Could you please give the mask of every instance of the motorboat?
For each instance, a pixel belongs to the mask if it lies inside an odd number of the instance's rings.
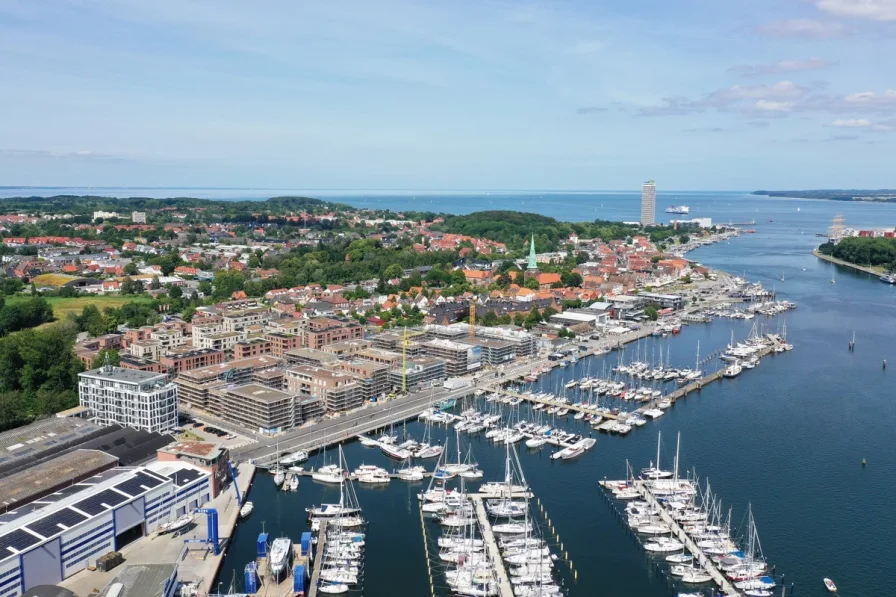
[[[837,592],[837,587],[834,582],[830,579],[828,578],[824,578],[823,580],[824,584],[828,591],[833,592]]]
[[[272,574],[277,577],[286,570],[288,570],[292,548],[292,541],[287,537],[282,537],[274,540],[272,544],[269,556],[269,568]]]
[[[348,592],[350,589],[348,585],[343,583],[338,583],[322,582],[318,587],[318,591],[322,593],[329,594],[340,594]]]
[[[380,443],[380,448],[382,452],[391,458],[401,461],[406,460],[412,457],[413,453],[409,450],[405,448],[398,447],[388,443]]]
[[[254,508],[253,502],[247,500],[242,506],[240,510],[239,514],[241,518],[245,518],[249,516],[252,512]]]
[[[529,439],[525,442],[526,447],[533,449],[538,448],[542,446],[547,442],[547,438],[543,436],[537,436]]]
[[[280,461],[280,465],[287,466],[300,463],[308,460],[309,455],[307,451],[300,450],[283,457]]]
[[[735,361],[725,368],[722,375],[726,378],[732,378],[736,377],[741,373],[743,369],[739,362]]]
[[[299,486],[299,476],[295,474],[292,474],[289,480],[289,490],[294,492],[298,490]]]
[[[391,477],[388,472],[381,470],[361,474],[357,477],[358,483],[369,484],[386,484],[391,481]]]
[[[424,479],[426,469],[421,466],[400,469],[397,473],[399,479],[407,481],[419,481]]]

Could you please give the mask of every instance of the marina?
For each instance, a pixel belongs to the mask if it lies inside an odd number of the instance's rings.
[[[887,594],[887,584],[880,574],[885,554],[896,546],[880,528],[894,523],[889,498],[893,471],[888,458],[888,432],[896,423],[881,358],[896,359],[891,340],[895,333],[891,287],[815,259],[810,252],[817,242],[811,231],[825,229],[835,209],[822,202],[804,202],[798,215],[789,201],[750,199],[747,205],[766,211],[775,224],[757,224],[758,234],[696,250],[689,256],[777,289],[778,297],[800,303],[798,309],[781,314],[795,349],[786,355],[772,354],[738,376],[708,383],[643,427],[634,426],[622,441],[614,434],[594,434],[597,444],[590,453],[570,461],[551,459],[549,450],[518,447],[532,491],[552,513],[551,523],[563,537],[563,551],[589,562],[575,577],[560,572],[560,584],[565,595],[623,594],[635,597],[671,597],[680,592],[709,594],[710,587],[676,585],[668,567],[647,556],[640,543],[621,529],[610,508],[584,509],[600,480],[619,478],[622,461],[646,463],[656,458],[656,430],[671,438],[679,429],[689,445],[681,469],[709,473],[736,513],[751,510],[762,523],[762,549],[787,576],[776,595],[786,586],[789,594],[828,594],[822,579],[831,578],[842,593]],[[371,544],[389,545],[389,551],[371,550],[366,557],[363,593],[369,597],[387,597],[398,570],[408,593],[442,596],[452,594],[433,562],[431,583],[426,550],[421,548],[421,515],[416,496],[430,478],[358,488],[358,496],[370,518],[366,532]],[[291,529],[291,535],[305,527],[303,507],[335,500],[338,489],[303,477],[298,493],[275,491],[270,476],[261,475],[251,491],[257,510],[237,527],[237,541],[230,546],[221,575],[225,582],[250,559],[260,527]],[[712,372],[728,365],[718,360],[734,330],[737,338],[745,338],[754,320],[714,315],[666,337],[640,333],[647,352],[657,354],[671,344],[673,365],[693,368],[698,341],[701,355],[712,355],[714,365],[700,369]],[[619,350],[552,367],[517,388],[557,395],[568,382],[594,376],[619,364]],[[505,448],[484,437],[486,432],[463,433],[486,480],[503,477]],[[341,439],[352,471],[364,463],[395,471],[404,466],[352,439],[360,430]],[[737,204],[691,197],[682,200],[721,221],[744,219]],[[428,403],[412,416],[378,425],[378,431],[393,423],[398,434],[422,439],[425,423],[416,419]],[[551,425],[587,436],[589,427],[571,411]],[[432,443],[455,442],[455,426],[432,425]],[[842,512],[821,526],[805,519],[805,504],[817,511]],[[847,205],[848,210],[878,214],[884,205]],[[534,420],[533,403],[520,401],[521,419]],[[614,398],[612,408],[637,408],[643,405]],[[819,480],[836,473],[840,482],[819,489]],[[854,330],[858,331],[855,352],[845,350]],[[877,548],[869,551],[860,537],[873,537]],[[312,454],[305,468],[321,466],[318,457]],[[489,413],[484,397],[477,402],[477,411]],[[839,557],[831,558],[831,545],[840,545]],[[458,417],[464,408],[462,401],[450,414]],[[637,343],[626,346],[626,364]],[[396,564],[393,553],[409,554]],[[829,284],[835,270],[838,284]],[[438,529],[427,519],[430,532]],[[666,394],[680,389],[672,384]]]

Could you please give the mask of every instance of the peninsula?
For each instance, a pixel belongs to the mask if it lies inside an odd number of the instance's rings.
[[[751,194],[780,198],[818,199],[840,201],[864,201],[887,202],[896,202],[896,190],[890,189],[879,189],[875,190],[863,189],[820,189],[816,190],[790,190],[780,191],[758,190]]]

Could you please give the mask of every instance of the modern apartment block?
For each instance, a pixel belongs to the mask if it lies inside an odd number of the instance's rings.
[[[339,412],[358,407],[363,404],[363,393],[360,386],[351,375],[328,369],[303,365],[299,365],[287,369],[286,374],[287,387],[289,392],[301,396],[319,399],[328,413]]]
[[[79,389],[80,405],[90,410],[89,416],[94,422],[104,425],[117,424],[153,432],[166,433],[178,425],[177,399],[178,395],[177,386],[169,382],[166,374],[156,373],[110,366],[105,366],[79,374]]]
[[[278,357],[283,358],[286,352],[293,349],[301,347],[302,339],[300,335],[276,331],[270,332],[265,335],[266,340],[271,343],[271,354]]]
[[[324,346],[335,343],[363,338],[364,328],[358,323],[352,320],[345,321],[332,318],[318,317],[307,321],[305,326],[302,330],[302,335],[304,339],[304,347],[312,349],[320,349]]]
[[[656,185],[653,180],[649,180],[642,185],[641,204],[641,217],[640,221],[642,225],[652,225],[656,223],[655,219],[656,199]]]
[[[482,366],[481,350],[479,346],[466,344],[444,339],[434,339],[421,344],[423,353],[427,356],[443,360],[445,364],[446,376],[451,377],[466,375]]]
[[[174,382],[178,387],[180,400],[186,405],[203,410],[208,410],[210,405],[210,393],[215,388],[226,384],[240,385],[255,382],[264,383],[263,373],[267,370],[280,368],[283,360],[270,356],[262,356],[247,359],[225,362],[213,366],[185,371],[175,378]]]
[[[225,352],[229,355],[233,353],[233,349],[236,344],[246,339],[246,335],[245,331],[235,331],[231,332],[220,332],[201,335],[197,342],[195,334],[193,344],[195,348],[202,348]]]
[[[388,364],[356,359],[339,363],[339,369],[353,376],[360,386],[362,393],[363,401],[381,397],[391,389],[389,385],[389,371],[391,367]]]
[[[515,356],[515,349],[513,343],[509,341],[500,339],[480,337],[475,337],[461,341],[460,343],[478,347],[481,352],[481,362],[493,367],[508,363],[514,360]]]
[[[262,325],[273,317],[269,309],[262,307],[257,307],[242,310],[227,312],[223,313],[223,330],[229,332],[241,331],[246,329],[251,326]]]
[[[261,337],[253,337],[237,342],[233,347],[233,355],[234,359],[241,359],[264,355],[272,353],[272,345],[268,339]]]
[[[218,416],[247,428],[257,430],[261,433],[275,433],[302,425],[306,421],[322,416],[321,400],[309,395],[297,395],[254,383],[237,386],[230,385],[217,387],[211,392],[210,401],[213,410]]]
[[[438,383],[446,379],[446,368],[445,361],[436,358],[422,357],[407,358],[406,379],[406,384],[408,389],[426,386],[427,384]],[[401,389],[402,385],[402,370],[400,366],[389,371],[389,384],[392,388]]]
[[[189,349],[181,348],[169,352],[160,358],[160,363],[167,368],[170,377],[173,378],[183,372],[195,369],[207,367],[223,363],[225,359],[225,352],[211,349]]]
[[[297,348],[289,350],[284,354],[284,358],[287,364],[291,366],[298,365],[306,365],[315,367],[336,366],[340,359],[334,354],[320,350],[309,349],[305,348]]]

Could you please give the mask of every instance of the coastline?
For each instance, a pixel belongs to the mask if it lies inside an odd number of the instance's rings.
[[[861,272],[873,275],[877,278],[886,272],[882,269],[878,271],[872,268],[858,265],[848,262],[820,253],[817,248],[812,250],[813,255],[820,259],[836,265],[847,267]]]

